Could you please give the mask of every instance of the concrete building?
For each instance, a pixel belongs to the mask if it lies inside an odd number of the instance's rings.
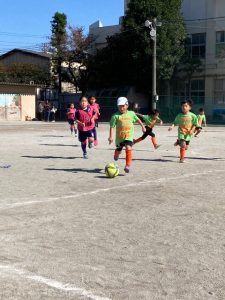
[[[120,32],[121,27],[120,23],[119,25],[105,26],[100,22],[102,21],[97,21],[89,26],[89,35],[93,41],[89,49],[89,53],[91,54],[95,54],[97,49],[98,50],[101,49],[105,47],[107,43],[107,37],[115,34]]]
[[[194,99],[196,111],[200,107],[204,107],[208,116],[213,119],[218,119],[225,120],[225,0],[183,0],[182,5],[182,13],[184,17],[190,43],[187,47],[189,48],[190,54],[193,58],[200,58],[202,63],[202,71],[194,73],[191,81],[190,92],[190,96]],[[90,26],[89,31],[94,40],[91,50],[93,54],[97,49],[103,48],[106,44],[106,38],[120,31],[122,25],[104,26],[98,21]],[[180,96],[187,96],[187,87],[184,83]],[[130,0],[124,0],[124,13],[125,15]]]
[[[186,25],[187,31],[190,37],[190,53],[192,57],[197,57],[201,59],[203,66],[203,72],[195,74],[191,83],[191,96],[199,96],[199,105],[205,107],[206,113],[214,118],[225,119],[225,0],[183,0],[182,10]]]

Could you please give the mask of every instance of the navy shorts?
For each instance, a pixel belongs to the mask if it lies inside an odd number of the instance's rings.
[[[93,136],[92,130],[88,130],[90,131],[79,131],[78,137],[80,142],[84,142],[85,141],[89,138],[92,138]]]
[[[68,119],[68,123],[71,125],[74,125],[75,123],[76,122],[72,119]]]

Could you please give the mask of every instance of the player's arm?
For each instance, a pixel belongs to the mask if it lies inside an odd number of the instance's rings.
[[[91,123],[94,123],[96,119],[97,115],[97,114],[94,110],[93,113],[91,120]]]
[[[190,131],[190,135],[193,135],[196,128],[197,127],[201,127],[199,125],[197,116],[196,115],[193,119],[193,123]]]
[[[79,111],[76,111],[75,114],[75,118],[74,119],[77,123],[79,125],[83,127],[85,127],[85,123],[84,123],[79,120],[80,116]]]
[[[114,128],[110,127],[109,136],[108,140],[109,142],[110,145],[113,141],[113,136]]]
[[[84,127],[85,127],[85,123],[82,122],[75,118],[75,120],[77,123],[78,124]]]
[[[205,127],[207,127],[206,120],[206,116],[203,120],[204,126]]]
[[[142,117],[143,117],[143,114],[137,113],[135,112],[136,115]]]
[[[163,125],[163,122],[161,118],[158,118],[158,121],[160,125]]]
[[[110,145],[113,141],[113,138],[114,128],[116,125],[117,120],[115,115],[114,114],[111,118],[110,123],[109,138],[108,139]]]
[[[192,125],[192,126],[189,133],[191,134],[189,135],[193,135],[196,128],[196,125]]]
[[[137,123],[142,127],[142,131],[145,132],[146,132],[146,129],[144,125],[140,119],[138,117],[137,119]]]
[[[168,129],[168,131],[171,131],[175,126],[174,122]]]

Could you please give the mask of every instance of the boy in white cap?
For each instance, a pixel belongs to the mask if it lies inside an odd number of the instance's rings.
[[[110,123],[110,129],[109,136],[108,140],[110,145],[113,141],[113,131],[116,126],[116,148],[114,154],[114,160],[117,161],[122,150],[125,146],[126,156],[126,164],[124,170],[127,174],[129,172],[132,161],[132,148],[134,137],[134,122],[138,122],[141,127],[143,132],[146,131],[145,127],[141,121],[133,111],[128,111],[128,99],[125,97],[119,97],[117,100],[118,113],[117,111],[111,118]]]

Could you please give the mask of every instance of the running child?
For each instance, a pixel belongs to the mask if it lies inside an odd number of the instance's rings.
[[[192,138],[195,128],[198,127],[198,121],[197,117],[194,113],[190,112],[192,105],[191,101],[190,100],[186,100],[182,102],[181,103],[181,107],[182,113],[179,113],[176,117],[173,124],[170,126],[168,130],[171,131],[177,124],[178,126],[178,143],[177,143],[180,147],[180,163],[184,163],[184,161],[185,153]]]
[[[206,128],[206,117],[204,111],[204,109],[202,108],[199,109],[199,114],[197,115],[198,121],[199,126],[197,127],[196,128],[195,133],[194,131],[195,135],[193,136],[197,137],[199,133],[200,133],[202,129],[202,127],[203,123]]]
[[[73,103],[71,103],[69,107],[67,112],[67,116],[68,122],[70,126],[71,135],[75,135],[76,138],[77,136],[77,128],[75,120],[75,114],[76,110]]]
[[[144,140],[147,136],[151,136],[151,140],[154,147],[156,149],[161,146],[157,144],[157,143],[155,135],[153,132],[153,128],[158,121],[162,126],[163,122],[159,117],[159,112],[157,109],[153,109],[150,115],[144,115],[137,113],[135,114],[143,118],[145,125],[146,130],[144,134],[140,137],[139,138],[134,140],[134,144],[138,143]]]
[[[96,101],[96,97],[92,96],[91,95],[88,99],[90,105],[93,109],[95,113],[95,127],[93,128],[94,142],[95,147],[98,143],[97,136],[97,132],[96,127],[98,127],[98,121],[100,114],[100,107],[98,103]]]
[[[113,141],[113,131],[116,126],[116,148],[114,154],[114,160],[117,161],[122,150],[125,146],[126,156],[126,164],[124,170],[127,173],[129,173],[132,162],[132,148],[134,136],[134,122],[138,122],[141,127],[143,132],[146,130],[142,122],[133,111],[128,111],[128,102],[127,98],[123,97],[119,97],[117,100],[118,113],[117,111],[111,118],[110,123],[110,129],[109,136],[108,140],[110,145]]]
[[[81,143],[81,147],[83,152],[83,156],[86,160],[88,158],[86,149],[87,147],[87,142],[89,148],[92,148],[94,140],[92,131],[95,126],[94,120],[95,118],[95,113],[88,103],[88,99],[86,97],[82,96],[80,99],[79,104],[80,104],[80,108],[76,110],[75,115],[75,120],[77,121],[78,127],[78,132],[79,140]]]

